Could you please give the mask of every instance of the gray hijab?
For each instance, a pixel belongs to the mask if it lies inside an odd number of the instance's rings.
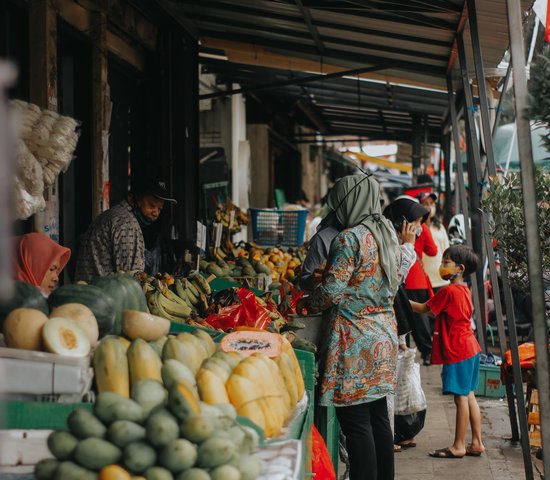
[[[329,194],[327,200],[327,204],[334,212],[341,225],[346,229],[354,227],[361,224],[368,228],[377,242],[381,266],[389,281],[392,290],[396,290],[398,285],[396,250],[398,245],[392,224],[382,215],[380,201],[380,187],[377,181],[373,178],[364,174],[346,176],[338,181]]]

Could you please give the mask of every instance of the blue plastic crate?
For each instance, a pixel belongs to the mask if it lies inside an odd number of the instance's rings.
[[[253,241],[263,246],[299,246],[303,244],[305,239],[305,232],[308,210],[287,210],[259,209],[249,208],[252,229]]]

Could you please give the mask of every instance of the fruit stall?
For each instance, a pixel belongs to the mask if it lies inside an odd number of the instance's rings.
[[[250,244],[222,259],[203,265],[205,272],[189,271],[185,276],[161,274],[152,277],[142,272],[120,273],[96,279],[89,284],[64,285],[55,290],[47,300],[34,287],[19,281],[12,302],[0,310],[4,343],[0,349],[0,369],[7,380],[2,386],[2,438],[7,446],[0,455],[0,470],[5,474],[32,474],[38,479],[206,479],[301,479],[311,472],[311,435],[315,373],[314,354],[294,347],[313,347],[299,338],[299,327],[287,319],[295,289],[285,275],[276,289],[250,291],[224,273],[240,273],[236,268],[261,270],[260,265],[288,270],[297,267],[301,261],[296,252],[268,251]]]

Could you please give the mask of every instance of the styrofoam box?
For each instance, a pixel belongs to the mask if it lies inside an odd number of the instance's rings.
[[[93,370],[90,366],[90,356],[82,357],[71,357],[42,352],[5,348],[0,348],[0,371],[2,371],[2,379],[0,390],[7,394],[24,394],[41,395],[64,394],[77,394],[82,395],[90,390],[93,378]]]
[[[41,460],[45,458],[53,458],[47,446],[47,438],[51,432],[50,430],[0,430],[0,466],[6,467],[29,466],[33,466]]]

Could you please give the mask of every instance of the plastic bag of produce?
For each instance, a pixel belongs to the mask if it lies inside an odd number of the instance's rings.
[[[257,300],[256,295],[250,290],[240,287],[237,291],[240,303],[223,307],[216,313],[209,315],[205,320],[208,324],[217,329],[221,329],[225,331],[239,326],[243,326],[266,329],[271,319],[268,310],[261,305]]]

